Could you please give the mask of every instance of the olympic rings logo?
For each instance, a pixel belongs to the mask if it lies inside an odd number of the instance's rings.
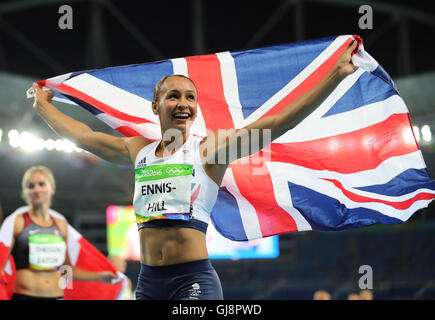
[[[179,175],[180,175],[187,170],[189,169],[183,168],[167,168],[166,171],[167,174],[172,176]]]

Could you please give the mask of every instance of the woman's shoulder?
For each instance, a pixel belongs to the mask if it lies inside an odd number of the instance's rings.
[[[58,218],[53,217],[53,218],[56,223],[56,224],[64,236],[66,236],[67,235],[68,223],[66,220]]]
[[[141,136],[132,136],[134,137],[129,137],[125,138],[126,144],[127,142],[128,147],[143,147],[154,142],[154,141],[148,138]]]
[[[130,157],[133,163],[134,163],[139,152],[145,147],[153,143],[154,141],[150,139],[140,136],[133,136],[135,137],[130,137],[126,138],[126,142]]]
[[[13,234],[15,238],[21,234],[24,229],[25,225],[25,221],[24,217],[25,213],[21,213],[16,216],[14,222],[14,230]]]

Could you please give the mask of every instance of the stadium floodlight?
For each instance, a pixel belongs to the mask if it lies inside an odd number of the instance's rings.
[[[10,146],[14,148],[18,148],[20,145],[20,134],[17,130],[13,129],[8,132],[8,134],[9,142]]]
[[[420,131],[418,127],[419,126],[413,126],[413,130],[415,137],[418,143],[419,141],[420,143]]]
[[[430,142],[432,137],[431,132],[429,125],[425,125],[421,128],[421,132],[423,140],[427,142]]]
[[[38,150],[43,150],[45,147],[45,140],[40,138],[36,138],[38,139],[35,139],[35,149]]]
[[[68,140],[64,140],[63,143],[63,151],[69,153],[73,152],[76,146],[70,141]]]
[[[52,151],[54,149],[55,145],[55,141],[52,139],[48,139],[46,140],[45,141],[45,149],[49,151]]]
[[[59,139],[57,139],[56,141],[55,139],[54,148],[58,151],[63,151],[64,149],[64,141]]]
[[[17,129],[13,129],[8,132],[9,143],[11,147],[15,148],[22,147],[20,148],[27,152],[38,150],[44,150],[53,151],[53,150],[66,152],[68,153],[75,152],[79,153],[84,151],[83,149],[79,148],[72,142],[68,140],[55,139],[48,139],[44,140],[36,136],[30,132],[25,131],[20,133]],[[0,141],[3,132],[0,128]]]
[[[34,151],[37,147],[37,143],[38,139],[35,135],[29,132],[25,131],[20,134],[20,147],[25,151],[30,152]]]

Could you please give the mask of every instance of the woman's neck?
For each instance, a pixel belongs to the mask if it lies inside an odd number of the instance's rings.
[[[167,132],[161,136],[163,136],[163,137],[159,144],[157,148],[157,153],[162,155],[163,157],[171,155],[181,148],[185,143],[186,142],[188,137],[188,133],[187,132],[183,132],[178,134],[168,134],[168,132]]]
[[[49,206],[45,205],[40,205],[42,206],[32,206],[30,210],[29,211],[30,214],[39,220],[45,221],[50,219],[50,217],[48,211]]]

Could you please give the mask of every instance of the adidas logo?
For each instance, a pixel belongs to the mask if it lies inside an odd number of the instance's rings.
[[[146,167],[146,157],[144,157],[141,161],[136,164],[136,168],[141,168]]]

